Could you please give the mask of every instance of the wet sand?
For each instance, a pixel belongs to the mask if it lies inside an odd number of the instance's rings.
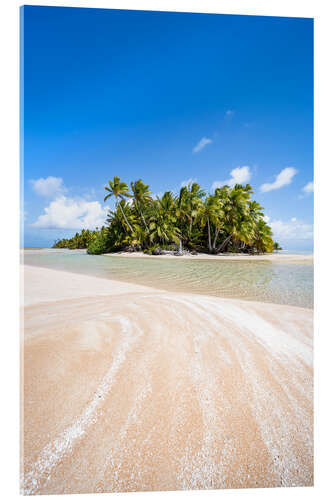
[[[24,471],[22,475],[22,489],[25,494],[92,493],[99,492],[291,486],[309,486],[313,484],[313,430],[312,311],[308,309],[155,290],[150,288],[53,270],[25,266],[24,355]]]

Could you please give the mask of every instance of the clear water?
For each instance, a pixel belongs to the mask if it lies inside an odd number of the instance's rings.
[[[24,260],[26,264],[71,272],[144,285],[171,291],[187,292],[281,304],[286,304],[309,308],[313,308],[313,266],[296,264],[278,264],[265,261],[233,261],[203,260],[163,259],[151,257],[143,258],[134,258],[114,256],[95,256],[89,255],[84,251],[43,249],[45,250],[24,250]]]

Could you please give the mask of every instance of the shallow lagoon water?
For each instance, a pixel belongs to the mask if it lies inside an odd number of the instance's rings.
[[[140,284],[170,291],[184,292],[259,301],[268,303],[285,304],[308,308],[313,308],[313,265],[279,264],[266,261],[245,261],[165,259],[151,257],[143,258],[132,258],[116,256],[92,256],[81,250],[36,249],[24,251],[24,264],[55,269],[104,278]]]

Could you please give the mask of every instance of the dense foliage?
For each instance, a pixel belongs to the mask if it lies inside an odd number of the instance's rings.
[[[79,249],[83,249],[87,248],[90,244],[94,242],[97,237],[100,233],[96,227],[96,230],[83,229],[80,233],[76,233],[72,238],[66,239],[56,240],[52,248],[60,248]]]
[[[115,175],[105,188],[107,192],[104,201],[111,197],[115,197],[116,202],[114,210],[109,212],[107,226],[98,231],[84,230],[69,240],[62,240],[55,243],[54,247],[87,248],[89,253],[101,253],[126,249],[134,251],[140,249],[150,254],[154,248],[175,248],[201,251],[215,254],[228,251],[254,253],[270,252],[280,247],[273,241],[271,229],[265,221],[262,207],[255,201],[251,200],[252,188],[249,184],[245,185],[225,186],[216,189],[213,194],[208,194],[195,182],[181,188],[178,194],[168,191],[160,197],[153,197],[148,185],[144,184],[141,179],[131,183],[131,189]]]

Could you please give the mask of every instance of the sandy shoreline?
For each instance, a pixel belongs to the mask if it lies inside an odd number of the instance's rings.
[[[187,254],[181,256],[169,255],[171,254],[156,256],[151,256],[141,252],[117,252],[115,253],[109,253],[103,255],[112,256],[118,256],[132,258],[172,259],[201,260],[236,261],[268,261],[280,264],[282,263],[289,264],[312,265],[314,261],[313,254],[306,255],[300,254],[281,254],[277,253],[258,255],[250,255],[238,253],[239,254],[220,254],[218,255],[202,254],[195,255]]]
[[[24,280],[24,303],[25,307],[35,304],[46,302],[63,301],[77,298],[101,296],[107,296],[145,292],[152,292],[152,288],[139,285],[106,279],[96,278],[91,276],[26,265],[21,266]]]
[[[75,493],[286,486],[308,486],[313,484],[312,312],[302,308],[155,290],[147,287],[25,265],[24,352],[24,472],[22,476],[22,489],[27,494]]]

